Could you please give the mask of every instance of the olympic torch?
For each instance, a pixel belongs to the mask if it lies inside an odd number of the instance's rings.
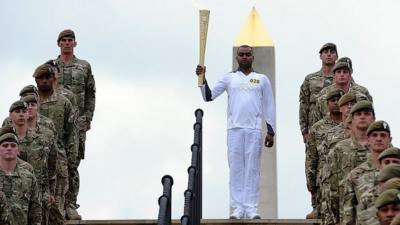
[[[206,45],[207,35],[209,19],[209,15],[210,11],[205,9],[203,9],[199,11],[200,15],[200,42],[199,61],[199,65],[204,66],[205,59],[205,55]],[[204,73],[198,75],[198,85],[199,87],[203,85],[204,79]]]

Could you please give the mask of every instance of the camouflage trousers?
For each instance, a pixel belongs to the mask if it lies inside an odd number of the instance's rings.
[[[60,150],[58,153],[57,168],[57,178],[55,194],[55,201],[60,213],[64,216],[65,210],[64,205],[65,207],[65,200],[66,194],[68,190],[68,162],[66,154],[64,150]]]
[[[70,207],[71,208],[76,209],[80,206],[77,203],[77,198],[79,191],[80,183],[80,179],[79,175],[78,168],[79,165],[81,160],[84,159],[85,154],[85,150],[86,132],[82,131],[80,132],[79,133],[79,146],[77,162],[70,163],[70,165],[74,165],[68,168],[69,178],[69,187],[68,191],[66,195],[66,207]]]
[[[321,172],[320,183],[320,209],[319,214],[320,212],[322,222],[320,223],[323,225],[333,225],[337,223],[339,223],[338,218],[339,205],[338,200],[339,202],[338,195],[338,190],[334,190],[331,188],[333,188],[331,184],[332,178],[329,172],[328,171],[330,166],[329,164],[325,164],[322,168]]]

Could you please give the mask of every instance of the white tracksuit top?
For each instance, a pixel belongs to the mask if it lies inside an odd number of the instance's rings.
[[[252,72],[247,76],[240,71],[235,71],[225,75],[217,82],[211,91],[207,83],[200,87],[204,101],[212,101],[225,91],[227,92],[228,96],[227,123],[228,129],[237,128],[262,129],[262,120],[266,121],[272,128],[274,133],[276,131],[275,124],[275,105],[274,98],[270,82],[267,76],[256,72]]]

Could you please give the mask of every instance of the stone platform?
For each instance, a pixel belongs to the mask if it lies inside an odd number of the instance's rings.
[[[239,220],[217,219],[205,219],[201,221],[202,225],[227,225],[231,224],[256,225],[302,225],[319,224],[319,220],[294,219],[271,219],[249,220]],[[157,220],[83,220],[79,221],[67,221],[67,225],[78,225],[82,224],[87,225],[157,225]],[[173,220],[171,225],[179,225],[181,221],[177,220]]]

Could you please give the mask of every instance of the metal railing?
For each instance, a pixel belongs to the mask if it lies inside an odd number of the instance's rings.
[[[163,194],[160,196],[158,200],[159,206],[158,225],[171,225],[171,210],[172,194],[171,194],[173,182],[173,178],[169,175],[165,175],[164,177],[163,175],[161,182],[163,186]]]
[[[184,212],[181,218],[181,225],[200,225],[200,221],[202,217],[202,121],[204,113],[200,108],[195,111],[196,122],[193,126],[194,132],[194,142],[191,147],[192,156],[191,160],[191,164],[188,169],[188,186],[184,193],[185,200],[184,201]]]

